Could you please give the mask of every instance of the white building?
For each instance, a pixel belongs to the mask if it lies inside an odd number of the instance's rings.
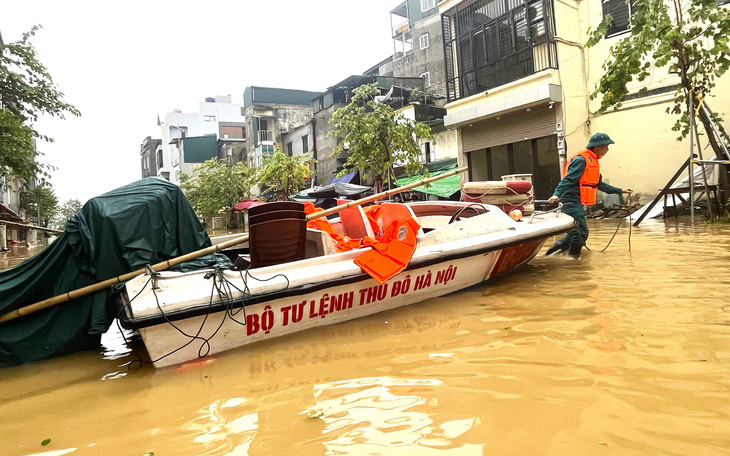
[[[158,123],[161,128],[161,142],[156,152],[157,156],[157,175],[179,185],[181,173],[191,174],[198,162],[190,159],[186,160],[181,145],[181,138],[197,138],[214,135],[219,140],[228,140],[245,141],[244,118],[241,113],[241,105],[231,104],[231,95],[212,98],[206,98],[205,102],[200,102],[197,113],[184,113],[178,109],[166,113],[163,120],[158,117]],[[231,156],[233,152],[232,148],[226,147],[227,153],[231,157],[229,161],[239,161]]]

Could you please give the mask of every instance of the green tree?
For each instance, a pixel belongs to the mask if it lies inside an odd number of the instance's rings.
[[[26,217],[31,217],[36,219],[39,226],[48,226],[50,220],[53,219],[58,209],[58,200],[52,187],[47,184],[40,184],[28,190],[22,191],[20,195],[21,207],[26,213]]]
[[[725,8],[719,8],[714,0],[667,1],[663,0],[640,0],[635,3],[634,12],[630,19],[631,32],[610,48],[608,59],[603,64],[604,73],[591,96],[592,100],[600,96],[601,104],[598,114],[621,107],[629,92],[628,85],[631,81],[645,82],[656,68],[668,67],[669,72],[677,75],[679,83],[674,98],[674,106],[666,111],[680,116],[672,130],[680,132],[679,140],[687,136],[689,129],[688,101],[690,93],[705,97],[709,96],[715,85],[715,78],[724,74],[730,66],[728,42],[730,34],[730,16]],[[607,14],[601,24],[591,32],[587,46],[594,46],[602,40],[613,18]],[[647,92],[647,86],[639,90],[639,96]]]
[[[305,179],[311,176],[311,172],[309,167],[309,163],[314,161],[311,154],[307,154],[298,156],[289,156],[285,154],[276,146],[274,153],[265,158],[262,167],[258,170],[258,174],[257,178],[258,182],[267,187],[266,192],[270,191],[274,192],[276,200],[280,201],[284,201],[307,186]]]
[[[412,174],[418,173],[422,168],[420,161],[421,152],[417,139],[434,140],[427,125],[406,118],[401,114],[397,114],[389,105],[376,102],[374,97],[379,94],[377,83],[360,86],[354,90],[351,102],[334,112],[330,122],[334,129],[327,134],[341,139],[331,156],[336,157],[348,150],[349,155],[340,174],[358,170],[366,177],[375,175],[375,193],[382,191],[383,185],[383,176],[389,173],[395,162],[404,165],[407,173]]]
[[[82,205],[78,199],[71,199],[64,202],[59,208],[50,222],[50,227],[59,230],[64,230],[68,220],[82,209]]]
[[[206,217],[215,215],[222,210],[229,214],[228,227],[232,224],[233,208],[241,199],[250,198],[251,188],[255,183],[255,175],[246,165],[240,162],[230,166],[220,162],[215,158],[211,158],[203,163],[199,168],[195,169],[192,176],[182,174],[181,179],[181,186],[196,213]]]
[[[39,176],[48,176],[47,170],[52,168],[47,165],[36,161],[38,153],[34,144],[33,138],[51,142],[54,140],[35,130],[33,125],[42,114],[64,118],[66,112],[79,117],[79,111],[71,105],[63,101],[63,94],[57,88],[45,66],[39,61],[30,40],[41,26],[34,26],[30,31],[23,34],[20,40],[5,45],[0,55],[0,176],[5,177],[11,175],[29,180]]]

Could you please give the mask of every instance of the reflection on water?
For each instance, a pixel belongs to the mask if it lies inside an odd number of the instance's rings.
[[[160,370],[132,362],[137,356],[116,327],[103,337],[103,347],[97,350],[0,370],[0,454],[209,455],[435,454],[588,455],[605,453],[625,455],[725,455],[730,447],[730,309],[727,266],[730,259],[730,226],[701,224],[692,227],[680,220],[645,221],[630,233],[625,222],[605,253],[600,253],[613,234],[619,220],[589,221],[591,249],[580,262],[563,257],[537,257],[523,269],[496,282],[382,314],[233,351],[197,362]]]
[[[189,430],[195,437],[192,442],[204,444],[206,451],[198,454],[217,454],[246,455],[250,445],[256,435],[258,427],[258,418],[256,413],[238,416],[236,412],[246,401],[242,398],[234,398],[224,401],[215,401],[200,412],[200,416],[190,425]]]
[[[7,251],[0,251],[0,271],[12,268],[35,255],[44,249],[47,241],[35,244],[16,244],[9,247]]]
[[[332,435],[332,439],[324,442],[328,454],[433,454],[435,450],[439,450],[438,454],[482,455],[481,445],[459,444],[453,442],[479,422],[477,418],[456,420],[435,424],[433,420],[434,410],[438,404],[437,399],[424,397],[430,391],[441,386],[442,381],[425,379],[395,379],[386,377],[339,381],[334,383],[315,385],[314,395],[317,400],[316,405],[305,413],[310,417],[322,419],[326,424],[323,433]]]

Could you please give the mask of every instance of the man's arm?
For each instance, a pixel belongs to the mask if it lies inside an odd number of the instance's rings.
[[[602,179],[602,175],[599,176],[599,181],[597,186],[598,190],[599,190],[605,193],[612,194],[618,194],[622,193],[622,189],[617,187],[612,186],[609,184],[605,183]]]
[[[598,190],[599,190],[605,193],[614,194],[618,194],[625,193],[629,194],[634,191],[630,188],[624,189],[612,186],[602,181],[602,174],[599,177],[599,182],[597,186]]]
[[[579,155],[573,158],[570,163],[566,174],[560,181],[555,190],[553,195],[548,200],[548,202],[555,202],[565,195],[566,192],[571,188],[576,187],[585,169],[586,164],[585,159]]]

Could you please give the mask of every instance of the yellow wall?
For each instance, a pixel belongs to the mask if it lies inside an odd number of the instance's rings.
[[[677,141],[678,133],[671,130],[678,117],[665,112],[672,104],[673,92],[643,98],[624,103],[620,110],[597,116],[591,114],[600,108],[600,98],[591,101],[587,98],[604,72],[603,65],[609,55],[609,47],[628,35],[624,34],[603,41],[591,48],[582,48],[576,45],[587,42],[589,29],[598,25],[602,19],[601,0],[590,0],[578,2],[567,0],[554,0],[556,16],[556,30],[559,41],[558,50],[559,76],[564,95],[563,109],[568,155],[583,148],[591,135],[597,132],[607,132],[616,143],[600,164],[604,180],[618,187],[630,187],[639,193],[643,202],[651,200],[681,166],[689,155],[689,140]],[[675,75],[669,75],[666,67],[654,70],[649,80],[629,84],[629,90],[631,94],[645,86],[650,89],[668,86],[679,82]],[[707,101],[716,113],[727,111],[730,106],[730,79],[722,77],[713,91],[716,96]],[[713,153],[706,148],[704,159]],[[582,77],[587,73],[587,81]],[[707,145],[703,137],[703,147]]]
[[[600,106],[600,99],[590,100],[590,96],[604,71],[602,67],[609,54],[609,48],[627,34],[602,41],[592,48],[584,48],[589,29],[598,25],[603,18],[601,0],[553,0],[558,48],[558,71],[548,70],[474,96],[450,103],[446,107],[449,114],[473,107],[498,97],[507,96],[538,84],[551,83],[561,86],[563,97],[561,109],[568,156],[583,149],[591,135],[597,132],[607,132],[616,143],[601,164],[605,181],[620,187],[630,187],[640,194],[642,203],[653,199],[689,156],[689,140],[677,141],[678,133],[671,130],[678,117],[664,113],[672,104],[673,92],[625,102],[620,110],[597,116],[593,114]],[[708,102],[713,111],[721,115],[730,110],[730,76],[719,79]],[[677,76],[668,74],[666,67],[654,70],[649,80],[640,83],[634,82],[629,87],[631,93],[637,92],[641,87],[658,88],[678,83]],[[449,0],[438,5],[442,13],[461,1]],[[712,155],[712,150],[704,149],[704,159]],[[707,145],[706,136],[702,137],[702,148]],[[459,150],[459,159],[463,163],[463,152]]]

